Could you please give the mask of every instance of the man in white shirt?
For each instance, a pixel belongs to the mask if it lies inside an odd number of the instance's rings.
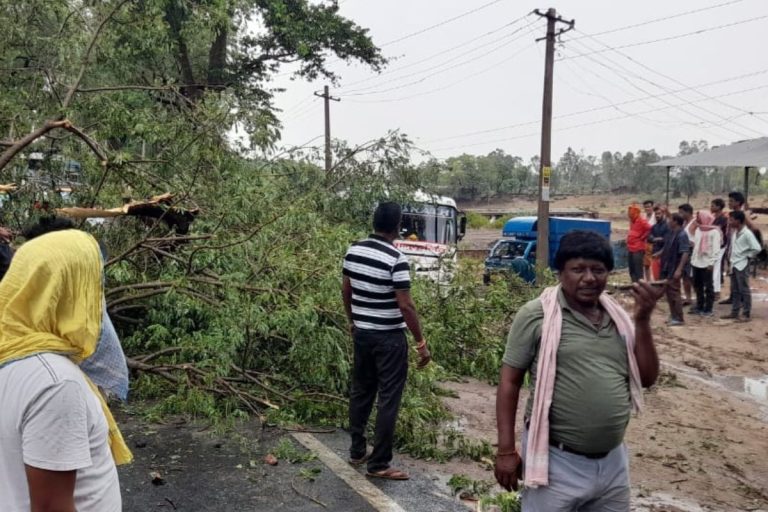
[[[698,212],[696,220],[697,226],[694,237],[694,247],[691,258],[691,264],[693,268],[693,278],[696,295],[696,303],[690,313],[709,317],[713,316],[714,290],[713,272],[720,253],[722,235],[718,226],[714,225],[714,216],[708,211],[703,210]]]
[[[732,302],[732,312],[722,318],[731,319],[747,322],[751,319],[751,292],[749,286],[749,258],[756,256],[762,249],[753,232],[746,225],[746,214],[742,211],[732,211],[729,215],[729,224],[732,234],[730,254]]]
[[[652,227],[655,225],[657,220],[654,212],[655,204],[653,200],[647,200],[643,202],[644,216],[649,225]]]

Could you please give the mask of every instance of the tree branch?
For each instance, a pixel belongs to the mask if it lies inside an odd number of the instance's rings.
[[[224,86],[200,84],[175,84],[168,86],[155,86],[133,85],[109,86],[90,88],[78,88],[75,92],[82,93],[117,92],[120,91],[134,90],[143,91],[165,91],[178,92],[179,88],[202,87],[207,87],[217,89],[223,89]]]
[[[156,289],[146,292],[139,294],[121,297],[108,304],[107,309],[112,310],[118,305],[136,300],[143,299],[158,295],[164,294],[173,289],[172,287],[165,287],[161,289]]]
[[[40,128],[29,134],[17,141],[12,142],[10,146],[0,157],[0,171],[20,152],[39,138],[42,137],[52,130],[57,129],[64,129],[74,134],[84,141],[100,160],[102,166],[106,167],[108,161],[106,155],[96,142],[78,128],[73,125],[67,118],[62,120],[48,121]]]
[[[98,27],[91,40],[87,49],[77,77],[75,81],[70,87],[61,106],[65,109],[68,108],[83,78],[90,60],[91,53],[103,29],[110,20],[129,0],[121,0],[101,22]]]
[[[152,282],[148,282],[138,283],[116,287],[111,289],[107,290],[105,294],[108,297],[112,295],[126,291],[141,289],[150,289],[155,288],[170,287],[174,286],[173,284],[161,281],[154,281]]]

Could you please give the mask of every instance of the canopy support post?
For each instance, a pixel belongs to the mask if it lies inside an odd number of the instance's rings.
[[[749,168],[748,166],[744,168],[744,189],[745,207],[748,200],[749,188],[749,172],[750,166]]]
[[[666,169],[667,169],[666,180],[666,206],[668,210],[669,208],[669,204],[670,204],[669,200],[670,188],[670,182],[671,166],[667,166]]]

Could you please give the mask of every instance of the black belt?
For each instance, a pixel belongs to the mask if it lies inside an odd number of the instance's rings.
[[[573,454],[585,457],[589,459],[602,459],[606,457],[610,452],[595,453],[585,453],[571,448],[550,438],[549,441],[549,445],[554,447],[562,451]],[[530,419],[526,418],[524,421],[526,429],[530,429]]]
[[[606,457],[610,452],[597,453],[586,453],[575,450],[565,445],[554,440],[550,439],[549,443],[550,445],[559,449],[562,451],[573,454],[585,457],[589,459],[602,459]]]

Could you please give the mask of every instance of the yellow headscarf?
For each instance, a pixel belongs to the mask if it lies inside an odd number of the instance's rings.
[[[65,355],[78,364],[93,354],[99,338],[102,315],[102,262],[99,248],[95,239],[86,233],[76,230],[66,230],[47,234],[26,243],[17,251],[7,273],[0,284],[0,365],[40,353],[55,353]],[[109,427],[109,443],[116,464],[131,463],[132,456],[104,398],[88,377],[83,375],[100,401]]]

